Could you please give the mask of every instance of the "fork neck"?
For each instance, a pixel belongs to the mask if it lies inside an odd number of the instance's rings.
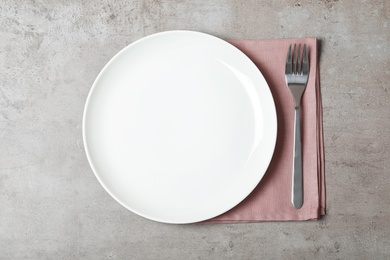
[[[296,85],[290,84],[289,86],[290,90],[293,95],[295,103],[295,109],[299,109],[300,105],[301,98],[303,93],[305,89],[305,87],[301,85]]]

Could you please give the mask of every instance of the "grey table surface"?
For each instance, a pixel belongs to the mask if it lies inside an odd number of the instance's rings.
[[[152,0],[87,1],[3,0],[0,5],[0,148],[0,259],[308,259],[390,259],[390,162],[389,158],[390,134],[390,1],[296,0],[251,0],[247,1],[221,0],[208,1]],[[121,49],[137,39],[156,32],[173,29],[185,29],[206,32],[225,39],[265,39],[316,36],[321,42],[320,70],[323,102],[327,197],[327,215],[318,221],[209,225],[168,225],[147,220],[132,213],[121,206],[107,194],[94,176],[85,155],[81,130],[82,114],[87,95],[96,76],[108,60]]]

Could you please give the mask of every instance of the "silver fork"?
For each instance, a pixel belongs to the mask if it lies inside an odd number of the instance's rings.
[[[292,45],[289,46],[286,62],[285,73],[286,83],[294,98],[295,104],[295,116],[294,125],[295,129],[294,138],[294,145],[292,175],[292,203],[295,208],[301,208],[303,204],[303,187],[302,164],[302,151],[301,142],[300,119],[300,108],[301,98],[308,82],[309,64],[308,54],[306,44],[303,47],[303,53],[301,53],[301,44],[299,44],[298,49],[296,44],[294,44],[294,48],[292,53]]]

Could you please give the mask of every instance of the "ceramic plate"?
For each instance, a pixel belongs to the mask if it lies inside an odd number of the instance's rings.
[[[277,127],[275,107],[270,90],[262,74],[249,58],[232,45],[216,37],[202,33],[189,31],[169,31],[148,36],[129,45],[112,58],[99,74],[92,87],[85,106],[83,122],[83,137],[88,160],[97,178],[109,194],[126,208],[144,217],[157,221],[169,223],[191,223],[206,220],[226,212],[242,201],[256,186],[262,178],[270,162],[275,146]]]

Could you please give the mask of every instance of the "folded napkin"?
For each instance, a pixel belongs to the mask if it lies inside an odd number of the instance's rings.
[[[324,156],[323,148],[322,115],[318,61],[317,38],[303,38],[301,39],[254,40],[233,40],[229,42],[238,48],[252,60],[263,74],[271,90],[276,106],[278,129],[275,151],[271,162],[265,175],[253,192],[241,203],[229,211],[215,218],[208,220],[202,223],[226,223],[272,221],[305,220],[316,219],[325,214]],[[304,199],[303,207],[297,210],[292,206],[291,199],[294,122],[294,104],[293,97],[286,86],[284,72],[288,46],[292,43],[307,44],[309,53],[310,69],[308,84],[302,98],[301,109],[301,121]]]

